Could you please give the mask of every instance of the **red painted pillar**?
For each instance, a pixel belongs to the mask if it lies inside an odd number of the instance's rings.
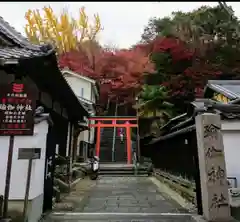
[[[97,128],[97,132],[96,145],[96,156],[98,156],[99,158],[100,152],[100,148],[101,134],[101,123],[99,120],[97,124],[99,126],[95,127]]]
[[[132,163],[132,159],[131,146],[131,132],[128,120],[126,123],[126,129],[127,145],[127,163],[130,164]]]

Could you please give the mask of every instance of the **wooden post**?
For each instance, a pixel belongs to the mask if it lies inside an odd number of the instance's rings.
[[[4,200],[3,213],[3,217],[6,218],[8,217],[8,203],[9,199],[10,185],[12,166],[13,151],[14,147],[14,136],[11,135],[9,138],[9,149],[8,153],[7,168],[5,183]]]
[[[131,145],[131,133],[129,123],[127,120],[126,125],[126,129],[127,145],[127,163],[130,164],[132,163],[132,157],[131,153],[132,155],[131,150],[132,152]]]
[[[99,158],[100,152],[100,148],[101,134],[101,123],[102,122],[98,121],[97,126],[97,132],[96,147],[96,156],[98,156]]]
[[[88,119],[91,120],[95,120],[96,122],[96,124],[89,124],[89,127],[95,127],[97,131],[96,132],[96,147],[95,145],[96,156],[99,156],[100,154],[100,150],[101,132],[101,128],[102,128],[122,127],[126,129],[126,137],[127,147],[126,145],[127,151],[127,160],[130,165],[132,163],[132,159],[131,138],[131,127],[138,127],[138,124],[133,124],[129,123],[129,120],[137,120],[137,118],[130,118],[132,117],[126,118],[110,118],[92,117]],[[105,120],[110,120],[114,121],[114,123],[109,124],[102,123],[100,122]],[[125,120],[127,121],[123,124],[119,124],[115,123],[116,120]]]
[[[203,215],[207,221],[215,222],[226,221],[230,221],[230,211],[228,191],[228,185],[227,180],[225,158],[224,151],[223,140],[221,132],[221,122],[220,115],[209,113],[205,113],[200,115],[196,116],[195,120],[196,124],[196,130],[198,150],[199,164],[200,175],[201,185],[201,190],[203,211]]]

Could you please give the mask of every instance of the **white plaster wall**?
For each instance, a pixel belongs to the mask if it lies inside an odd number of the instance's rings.
[[[95,95],[94,90],[91,83],[89,81],[82,79],[76,77],[70,74],[69,74],[64,75],[64,76],[68,83],[69,84],[76,95],[82,97],[81,94],[81,88],[84,88],[84,94],[83,98],[92,101],[94,104],[96,101],[96,99]],[[92,143],[94,142],[95,128],[92,127],[90,130],[90,137],[89,139],[89,134],[87,130],[80,133],[80,134],[78,138],[78,146],[81,140],[87,142]],[[93,124],[96,122],[94,120],[90,122]],[[78,147],[78,151],[79,153],[79,149]]]
[[[92,92],[91,97],[92,95],[91,101],[94,103],[96,103],[96,96],[93,86],[91,90],[92,90]]]
[[[68,126],[68,133],[67,137],[66,150],[66,156],[69,156],[69,150],[70,136],[71,127],[71,123],[69,121]]]
[[[86,131],[82,131],[79,136],[79,142],[82,141],[88,142],[88,130],[84,130]],[[78,142],[78,144],[79,144],[79,143]]]
[[[90,143],[93,144],[95,139],[95,132],[96,128],[95,127],[91,127],[90,130],[90,134],[91,132],[90,137]],[[89,120],[89,123],[92,124],[96,124],[96,121],[94,120]],[[91,115],[91,116],[95,116],[96,115],[96,111],[94,111]],[[95,96],[94,97],[95,99]]]
[[[236,120],[232,120],[226,121],[227,120],[223,121],[222,122],[222,130],[227,131],[233,131],[235,130],[240,131],[240,121]]]
[[[225,157],[227,174],[228,177],[236,177],[238,181],[238,186],[240,186],[240,142],[240,131],[224,131],[223,134],[223,140],[225,153]]]
[[[238,188],[240,185],[240,121],[236,121],[232,120],[234,121],[222,121],[222,131],[224,148],[226,165],[227,175],[229,177],[236,177],[238,181]]]
[[[83,79],[78,78],[74,76],[69,75],[65,75],[65,77],[68,83],[69,84],[76,95],[84,98],[91,101],[91,89],[92,91],[91,83]],[[84,88],[84,95],[82,96],[81,93],[81,88]]]
[[[78,139],[78,143],[79,145],[80,141],[84,141],[92,144],[94,141],[95,131],[95,127],[91,127],[90,130],[90,139],[89,136],[89,130],[82,131],[79,135]],[[95,124],[95,120],[90,120],[89,123],[91,124]]]
[[[95,131],[96,128],[95,127],[91,127],[90,130],[90,143],[93,144],[94,143]],[[96,121],[95,120],[91,120],[90,123],[91,124],[95,124]]]
[[[45,159],[46,147],[46,140],[48,129],[48,125],[47,121],[43,121],[35,126],[34,131],[34,136],[16,136],[14,142],[14,146],[12,168],[11,179],[10,194],[9,196],[10,200],[20,200],[24,199],[26,183],[28,163],[28,160],[18,160],[18,148],[41,148],[41,158],[37,160],[33,160],[31,180],[31,186],[29,195],[29,199],[31,200],[40,195],[43,194],[44,182]],[[0,136],[0,147],[1,145],[0,154],[0,171],[2,175],[3,180],[0,181],[0,194],[4,195],[5,184],[5,180],[7,164],[8,155],[9,137]]]

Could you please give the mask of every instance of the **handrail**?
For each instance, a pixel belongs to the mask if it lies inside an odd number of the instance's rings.
[[[187,200],[193,204],[196,205],[196,188],[194,182],[186,180],[186,179],[167,173],[157,169],[154,169],[154,175],[161,181],[167,184],[169,187],[177,192]]]
[[[0,194],[0,219],[3,215],[3,199],[4,199],[2,194],[1,196]]]
[[[60,159],[63,160],[67,160],[67,157],[62,156],[56,153],[55,152],[55,156]]]
[[[177,192],[187,200],[194,204],[195,206],[197,205],[196,198],[196,187],[194,181],[191,181],[180,176],[173,175],[170,173],[163,171],[159,169],[154,169],[154,176],[158,179],[164,183],[166,183],[169,187]],[[233,197],[239,197],[240,195],[238,191],[236,192],[233,190],[237,188],[237,178],[235,177],[227,177],[228,181],[231,180],[233,180],[233,188],[229,188],[230,194]]]
[[[138,173],[137,159],[137,157],[136,152],[133,152],[133,160],[134,170],[134,174],[137,175]]]

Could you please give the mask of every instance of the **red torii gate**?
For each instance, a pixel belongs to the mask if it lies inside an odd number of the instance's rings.
[[[94,120],[98,123],[93,124],[89,124],[89,127],[96,127],[97,129],[96,148],[96,156],[100,157],[99,156],[100,152],[101,132],[101,128],[110,127],[121,127],[126,129],[127,147],[127,160],[128,164],[131,164],[132,160],[131,149],[131,128],[138,127],[138,124],[132,124],[128,121],[136,121],[137,123],[137,118],[135,117],[104,117],[90,117],[89,120]],[[112,123],[110,124],[102,123],[102,121],[112,121]],[[126,121],[124,124],[120,123],[122,124],[117,123],[117,121]]]

